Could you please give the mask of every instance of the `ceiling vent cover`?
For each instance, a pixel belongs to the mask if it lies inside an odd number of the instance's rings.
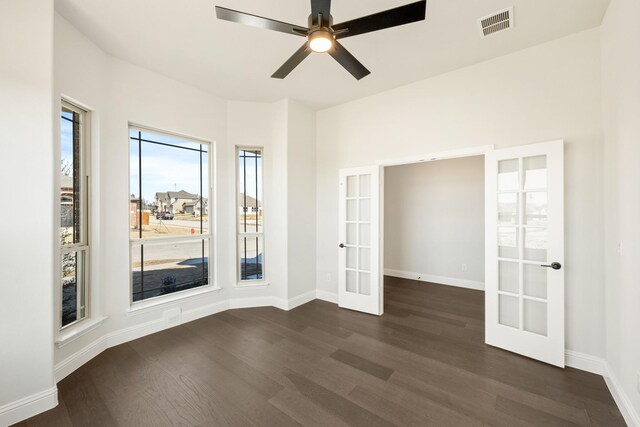
[[[478,19],[479,30],[483,38],[501,31],[508,30],[514,26],[513,17],[513,7],[509,7],[509,8],[502,10],[488,16]]]

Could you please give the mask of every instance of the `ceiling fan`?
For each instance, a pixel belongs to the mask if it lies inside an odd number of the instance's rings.
[[[307,42],[290,57],[271,77],[283,79],[311,53],[328,53],[358,80],[371,73],[360,62],[339,43],[338,39],[354,36],[414,22],[424,20],[426,15],[426,0],[418,1],[413,3],[338,24],[333,24],[333,18],[330,13],[331,0],[311,0],[311,14],[308,19],[308,28],[217,6],[216,10],[217,18],[250,26],[277,31],[307,38]]]

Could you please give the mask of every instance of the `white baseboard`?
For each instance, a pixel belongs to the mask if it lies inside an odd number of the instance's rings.
[[[319,290],[316,290],[316,298],[325,301],[336,304],[338,303],[338,295],[337,293],[321,290],[317,289]]]
[[[582,353],[571,350],[565,350],[565,365],[573,368],[600,375],[604,375],[606,371],[606,363],[603,358]]]
[[[640,414],[637,412],[615,374],[608,363],[605,363],[605,368],[604,379],[612,395],[626,422],[629,427],[640,427]]]
[[[54,386],[46,390],[26,397],[17,401],[4,405],[0,409],[0,426],[8,426],[16,423],[53,408],[58,405],[57,391],[57,387]]]
[[[474,281],[463,279],[454,278],[429,274],[420,273],[389,269],[384,269],[384,274],[389,276],[414,280],[452,286],[484,291],[484,282]]]
[[[306,303],[316,298],[316,291],[314,290],[287,300],[273,297],[237,298],[225,300],[179,313],[178,321],[169,322],[163,317],[141,324],[133,326],[109,333],[97,339],[54,366],[54,375],[57,383],[80,367],[107,349],[181,324],[189,322],[230,309],[273,306],[287,311]]]

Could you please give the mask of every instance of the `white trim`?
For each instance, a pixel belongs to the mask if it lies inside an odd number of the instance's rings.
[[[317,299],[336,304],[338,303],[338,293],[326,291],[318,289],[316,291],[316,299]]]
[[[625,421],[629,427],[640,427],[640,414],[635,409],[629,397],[620,383],[608,362],[605,362],[605,372],[604,379],[616,403],[622,414]]]
[[[126,311],[129,316],[141,314],[161,309],[167,304],[177,302],[181,302],[212,292],[217,292],[223,289],[212,284],[199,287],[177,292],[164,296],[159,296],[133,303]]]
[[[64,332],[60,333],[58,338],[55,342],[56,346],[59,348],[63,347],[71,342],[102,325],[108,317],[106,316],[101,316],[101,317],[94,319],[89,318],[84,321],[82,321],[75,326],[68,330],[65,329]]]
[[[429,274],[404,271],[384,268],[384,274],[388,276],[421,281],[470,289],[484,291],[484,282],[440,276]]]
[[[606,371],[606,362],[603,358],[570,350],[565,350],[565,365],[577,369],[599,375],[604,375]]]
[[[7,404],[0,407],[0,426],[8,426],[17,423],[33,416],[53,408],[58,405],[57,388],[55,385],[53,387]]]
[[[57,383],[108,348],[158,332],[211,315],[231,309],[272,306],[287,311],[316,299],[316,290],[288,299],[278,298],[269,296],[265,297],[235,298],[227,299],[180,313],[179,321],[171,321],[163,316],[151,321],[112,332],[102,336],[55,365],[54,372]],[[153,305],[146,312],[161,308]]]
[[[414,156],[393,159],[379,160],[376,165],[387,166],[393,166],[417,163],[432,161],[449,159],[483,155],[494,150],[494,145],[485,145],[483,146],[471,147],[435,152]]]

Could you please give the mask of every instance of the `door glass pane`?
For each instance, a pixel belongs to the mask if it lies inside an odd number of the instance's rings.
[[[499,224],[518,224],[518,193],[502,193],[498,195],[498,220]]]
[[[357,273],[354,271],[350,270],[346,270],[346,291],[349,292],[356,293],[357,291]]]
[[[369,246],[371,242],[370,241],[370,231],[371,225],[367,223],[363,224],[359,224],[359,243],[360,245]]]
[[[498,174],[498,191],[510,191],[519,190],[519,163],[518,159],[511,159],[499,161]]]
[[[359,293],[363,295],[369,295],[371,294],[370,273],[359,272]]]
[[[547,299],[547,269],[538,265],[524,264],[523,267],[523,291],[524,295]]]
[[[370,221],[371,218],[370,199],[361,199],[359,200],[360,204],[360,214],[359,212],[360,217],[360,221]]]
[[[517,262],[499,261],[499,290],[512,293],[519,294],[519,265]]]
[[[535,189],[543,189],[547,188],[547,176],[546,155],[541,155],[543,156],[527,157],[523,159],[524,177],[524,190]]]
[[[357,269],[357,248],[353,247],[346,247],[346,268]]]
[[[358,195],[358,177],[356,176],[348,176],[347,179],[347,197],[357,197]]]
[[[359,251],[359,264],[358,269],[364,271],[370,271],[370,249],[366,248],[360,248]]]
[[[499,295],[499,323],[503,325],[510,326],[515,328],[519,328],[519,298],[511,296],[505,295]]]
[[[498,239],[499,251],[498,256],[504,258],[511,258],[515,259],[519,257],[518,250],[518,229],[514,227],[498,227]]]
[[[349,245],[357,245],[357,224],[351,223],[347,223],[346,226],[347,233],[346,234],[346,244]]]
[[[359,197],[370,197],[371,193],[371,176],[367,174],[368,175],[360,175],[359,178],[360,182],[359,183]]]
[[[547,192],[525,192],[525,225],[530,225],[547,226]]]
[[[346,220],[349,221],[357,221],[357,200],[348,200],[346,201],[347,205]]]
[[[527,228],[522,231],[524,231],[524,259],[535,261],[547,261],[547,228]]]
[[[523,321],[524,323],[523,328],[524,330],[542,335],[547,335],[547,303],[525,299],[523,300]]]

